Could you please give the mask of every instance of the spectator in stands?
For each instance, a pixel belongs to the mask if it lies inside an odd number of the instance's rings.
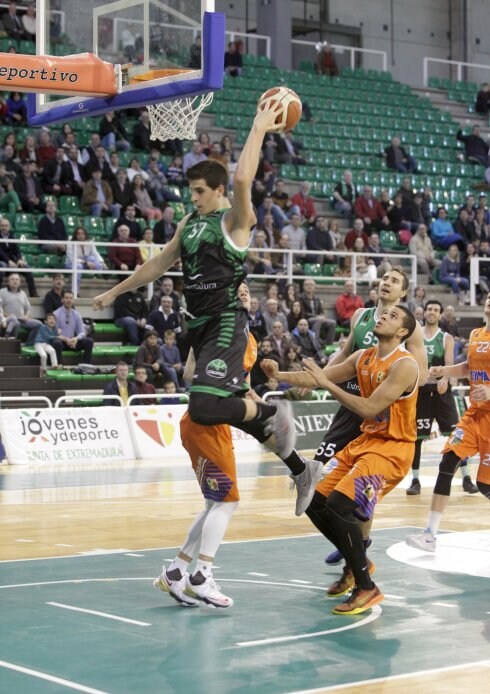
[[[266,235],[267,244],[271,247],[275,247],[278,245],[281,234],[280,228],[275,224],[273,214],[268,213],[263,216],[263,222],[258,226]]]
[[[160,307],[151,311],[147,318],[147,327],[156,331],[160,339],[164,341],[164,335],[166,330],[172,330],[176,336],[180,335],[182,331],[180,316],[178,312],[174,310],[172,297],[167,295],[162,295],[160,302]]]
[[[138,123],[134,126],[132,134],[132,140],[133,148],[137,150],[141,150],[149,152],[151,148],[154,144],[151,140],[150,116],[147,110],[143,110],[140,115]]]
[[[377,305],[378,299],[378,288],[375,286],[371,286],[368,292],[368,297],[364,304],[364,308],[373,308]]]
[[[133,196],[140,215],[147,220],[158,220],[162,219],[162,210],[154,206],[141,175],[135,175],[132,182]]]
[[[425,288],[421,286],[416,286],[414,292],[414,296],[409,300],[407,305],[409,310],[414,314],[415,313],[415,309],[420,307],[424,308],[426,300],[426,293]]]
[[[314,279],[308,278],[303,281],[303,291],[299,296],[302,303],[306,319],[308,320],[309,327],[313,329],[315,334],[322,343],[331,344],[334,340],[335,335],[336,321],[325,316],[321,300],[316,295],[316,285]]]
[[[56,148],[51,139],[51,135],[48,129],[42,128],[39,135],[39,143],[37,149],[37,154],[40,170],[42,170],[44,166],[47,162],[55,157],[56,153]]]
[[[147,171],[148,175],[148,179],[146,183],[146,187],[153,200],[160,206],[168,201],[179,202],[181,201],[181,195],[174,192],[169,188],[167,178],[159,166],[157,159],[150,157]]]
[[[7,212],[12,215],[23,210],[20,199],[17,193],[15,192],[13,182],[13,177],[7,174],[4,163],[0,163],[0,212]]]
[[[72,146],[68,149],[67,158],[67,164],[69,168],[69,182],[71,189],[71,193],[79,198],[82,196],[85,184],[88,179],[88,175],[86,169],[79,161],[79,151],[76,146]]]
[[[36,352],[40,358],[40,375],[44,376],[47,370],[47,360],[49,356],[53,368],[63,368],[58,362],[56,352],[52,344],[53,340],[57,337],[56,319],[53,313],[46,314],[44,323],[39,327],[34,340],[34,347]]]
[[[2,15],[2,22],[4,30],[8,37],[17,40],[22,40],[27,38],[25,30],[20,17],[17,14],[17,2],[10,2],[7,9],[7,12]]]
[[[99,133],[103,147],[110,152],[115,150],[126,151],[130,150],[130,144],[127,138],[127,134],[123,124],[120,119],[119,113],[114,111],[108,111],[103,115],[99,124]]]
[[[431,236],[436,248],[447,249],[452,244],[456,243],[462,249],[464,249],[464,240],[459,234],[455,233],[452,223],[447,217],[447,210],[442,206],[437,209],[437,215],[435,220],[433,221],[431,229]]]
[[[378,233],[372,233],[369,239],[368,245],[366,249],[369,255],[369,259],[375,264],[377,271],[377,276],[381,278],[384,274],[392,269],[392,265],[390,261],[387,257],[383,257],[386,252],[386,249],[382,248],[380,244],[380,239]]]
[[[41,252],[52,255],[54,254],[63,255],[66,253],[66,242],[68,238],[63,218],[57,215],[57,204],[52,200],[48,200],[46,204],[46,212],[44,216],[39,219],[38,226],[38,239],[44,242],[57,242],[55,243],[44,243],[40,245]]]
[[[288,220],[287,216],[280,207],[274,203],[272,195],[267,194],[264,198],[262,203],[257,208],[257,223],[259,227],[263,225],[265,216],[269,214],[272,215],[275,225],[278,229],[282,229]]]
[[[93,345],[93,339],[86,336],[82,316],[73,306],[74,298],[73,292],[65,290],[62,299],[62,306],[54,312],[56,319],[56,328],[58,332],[58,337],[51,343],[56,351],[58,362],[62,364],[62,350],[78,351],[82,351],[81,363],[91,364]]]
[[[305,317],[298,321],[297,325],[292,332],[292,338],[293,344],[297,345],[301,358],[312,358],[319,366],[323,366],[327,363],[327,359],[322,349],[320,341],[313,331],[309,327],[308,322]]]
[[[271,341],[266,337],[261,342],[256,361],[251,371],[251,385],[257,394],[261,395],[268,390],[266,385],[268,378],[265,374],[260,365],[264,359],[272,359],[279,363],[277,356],[273,351]]]
[[[29,160],[35,163],[37,168],[39,163],[38,158],[37,150],[36,141],[33,135],[27,135],[24,141],[24,145],[19,151],[19,157],[21,162]]]
[[[83,242],[77,245],[69,244],[67,246],[66,253],[65,268],[68,269],[75,267],[81,272],[76,272],[76,279],[77,295],[79,292],[81,279],[83,270],[99,271],[107,269],[103,259],[99,253],[93,241],[89,239],[88,231],[83,227],[78,227],[73,231],[72,241]],[[91,272],[88,277],[93,280],[93,275]]]
[[[299,214],[293,213],[291,216],[290,223],[282,228],[282,234],[288,235],[289,243],[289,248],[295,251],[302,251],[306,250],[306,237],[305,232],[301,224],[301,218]],[[295,262],[300,262],[305,256],[301,253],[293,256]]]
[[[481,86],[476,98],[475,106],[475,110],[479,115],[487,116],[490,110],[490,88],[489,84],[485,82]]]
[[[278,319],[279,315],[272,323],[272,332],[267,336],[272,346],[272,351],[275,356],[280,363],[284,358],[287,350],[291,343],[291,337],[284,327],[283,321]],[[282,314],[278,314],[283,318]]]
[[[413,200],[415,192],[413,188],[412,181],[410,177],[407,176],[402,179],[401,185],[395,195],[401,194],[402,198],[402,207],[407,208]]]
[[[123,168],[118,168],[115,179],[110,183],[113,196],[113,205],[116,212],[116,216],[120,218],[122,209],[125,209],[129,206],[133,206],[135,201],[134,198],[133,188],[128,180],[127,171]],[[141,233],[141,228],[138,232]]]
[[[400,172],[417,173],[417,161],[407,152],[405,148],[401,146],[401,142],[399,136],[392,136],[391,143],[384,151],[384,156],[386,160],[386,164],[388,168]]]
[[[27,106],[22,94],[19,92],[11,92],[10,96],[7,100],[7,119],[14,127],[22,126],[27,124]]]
[[[144,339],[137,352],[134,359],[134,367],[144,367],[148,375],[148,380],[152,383],[169,379],[170,375],[163,362],[160,348],[158,343],[159,337],[158,333],[149,326]]]
[[[74,131],[70,123],[66,122],[61,125],[61,131],[55,134],[53,144],[57,147],[63,147],[66,143],[66,139],[69,134],[74,134]]]
[[[258,343],[267,335],[267,330],[264,317],[263,316],[259,309],[259,302],[257,298],[252,297],[250,301],[250,309],[248,313],[248,323],[250,331]]]
[[[311,184],[305,181],[300,184],[300,189],[296,194],[292,196],[291,201],[292,206],[297,206],[302,217],[306,222],[312,223],[317,215],[313,198],[308,194],[311,188]]]
[[[159,308],[161,303],[161,298],[164,296],[169,296],[172,300],[172,307],[175,312],[180,312],[181,306],[181,300],[178,293],[174,289],[174,283],[172,277],[162,277],[161,283],[159,291],[154,293],[150,306],[150,310],[154,310]]]
[[[301,358],[298,352],[298,346],[292,343],[288,347],[284,358],[281,365],[281,370],[287,372],[302,371],[303,369]],[[314,340],[316,340],[312,331],[308,331],[312,334]],[[294,341],[294,335],[293,338]]]
[[[36,41],[36,11],[35,4],[28,4],[25,13],[21,18],[25,39],[34,42]]]
[[[104,386],[103,394],[106,395],[120,396],[124,406],[126,405],[130,396],[138,394],[138,390],[134,382],[128,380],[129,369],[128,364],[123,361],[119,361],[116,365],[115,379]],[[103,405],[110,406],[120,406],[119,400],[116,399],[112,400],[105,400]]]
[[[20,251],[20,245],[12,242],[14,237],[11,231],[10,223],[7,218],[3,217],[0,220],[0,257],[1,267],[12,269],[24,269],[30,267]],[[38,296],[33,275],[31,272],[22,272],[25,279],[30,297],[36,297]],[[1,278],[3,281],[3,272]]]
[[[459,211],[458,216],[453,225],[454,231],[461,236],[465,245],[470,242],[474,242],[476,240],[475,227],[472,220],[470,219],[467,208],[464,207]]]
[[[153,228],[153,242],[159,245],[164,245],[172,239],[175,234],[177,225],[174,222],[175,211],[171,206],[167,206],[163,211],[162,215],[162,219],[157,222]]]
[[[334,251],[336,249],[341,239],[338,222],[336,219],[330,219],[328,222],[328,233],[330,237]]]
[[[65,152],[62,147],[58,147],[54,158],[46,162],[43,168],[43,172],[41,182],[44,193],[56,196],[72,194],[71,181],[71,167],[65,159]]]
[[[194,42],[191,46],[187,63],[187,68],[201,70],[201,35],[196,35]]]
[[[324,42],[316,44],[317,55],[316,64],[316,72],[321,75],[327,75],[331,77],[336,76],[340,73],[334,56],[332,52],[332,48],[325,40]]]
[[[403,213],[405,225],[407,225],[412,233],[417,229],[420,224],[430,225],[432,220],[431,215],[427,213],[423,203],[423,193],[419,191],[414,194],[412,202],[409,203],[403,207]]]
[[[129,167],[127,168],[127,172],[128,178],[131,184],[136,175],[140,175],[143,179],[145,183],[149,180],[148,173],[142,168],[138,158],[133,156],[129,163]]]
[[[183,168],[183,160],[181,155],[176,155],[172,160],[168,168],[166,173],[169,183],[179,186],[179,189],[183,187],[185,183],[185,178]]]
[[[139,395],[156,395],[155,387],[150,383],[148,383],[148,376],[146,368],[143,366],[138,366],[134,368],[134,380],[133,382],[136,389],[136,393]],[[142,397],[134,401],[134,404],[149,406],[157,404],[157,398],[148,397],[146,398]]]
[[[102,179],[102,171],[96,167],[92,172],[91,178],[85,184],[83,191],[81,202],[81,208],[84,213],[95,217],[110,216],[116,216],[118,207],[113,204],[113,197],[112,190],[108,182]]]
[[[334,248],[331,236],[328,230],[328,222],[326,217],[320,216],[316,216],[313,227],[311,227],[306,236],[306,246],[307,250],[322,252],[318,256],[314,255],[306,255],[307,262],[324,264],[333,261],[333,255],[326,256],[322,253],[333,251]]]
[[[148,312],[148,308],[141,292],[137,291],[129,291],[118,296],[114,303],[114,324],[124,329],[126,338],[131,345],[140,345],[144,335],[147,321],[146,317]]]
[[[14,158],[18,158],[18,146],[16,136],[16,134],[12,131],[6,134],[3,141],[3,146],[1,150],[1,158],[3,158],[6,145],[10,145],[12,147],[13,151]]]
[[[469,303],[468,291],[469,289],[469,280],[461,276],[461,263],[458,245],[452,244],[448,247],[446,256],[443,259],[440,267],[439,278],[440,282],[449,286],[458,299],[458,304]]]
[[[356,217],[361,218],[364,222],[365,227],[368,232],[376,230],[390,229],[390,222],[383,208],[377,199],[372,195],[372,187],[366,184],[363,189],[363,194],[356,199],[354,206],[354,213]]]
[[[194,140],[191,146],[191,150],[184,155],[183,160],[183,171],[185,175],[187,169],[202,161],[205,161],[207,158],[202,151],[202,146],[198,140]]]
[[[179,387],[183,376],[184,368],[181,355],[176,343],[176,336],[174,330],[169,329],[164,332],[163,339],[164,343],[161,347],[161,353],[163,362],[170,377],[177,388]]]
[[[13,178],[14,180],[21,174],[22,170],[21,166],[19,164],[19,160],[15,153],[13,146],[8,144],[3,147],[2,163],[5,173],[4,175],[7,175]]]
[[[293,330],[297,327],[298,321],[303,318],[305,318],[303,305],[300,299],[295,299],[292,304],[289,312],[287,316],[287,320],[288,332],[292,334]]]
[[[211,140],[209,135],[207,131],[203,131],[199,133],[197,140],[201,143],[202,152],[207,158],[211,151]]]
[[[153,233],[153,229],[150,227],[146,227],[143,231],[143,235],[141,240],[139,244],[140,253],[143,263],[147,262],[150,258],[157,254],[161,250],[158,246],[154,244]]]
[[[293,283],[289,283],[291,284],[287,284],[283,293],[283,297],[280,302],[279,307],[281,312],[283,312],[287,316],[291,309],[292,303],[298,299],[298,294],[296,285]]]
[[[354,282],[351,280],[347,280],[344,284],[344,291],[336,298],[335,308],[337,316],[337,323],[342,327],[350,328],[351,319],[357,309],[364,307],[364,303],[361,297],[354,292]]]
[[[456,316],[454,307],[451,305],[447,305],[443,311],[442,316],[439,322],[439,326],[442,331],[448,333],[453,336],[455,344],[455,356],[460,353],[464,342],[459,332],[458,319]]]
[[[20,199],[23,211],[28,213],[39,212],[43,210],[44,206],[42,202],[42,197],[43,193],[40,181],[35,171],[36,166],[32,161],[27,160],[22,163],[22,171],[14,180],[14,188]]]
[[[377,279],[377,269],[373,260],[366,255],[367,249],[364,245],[362,238],[356,238],[352,250],[357,256],[347,256],[345,259],[344,270],[343,274],[351,277],[355,275],[358,280],[367,280],[371,283]],[[355,271],[353,267],[354,261],[355,257]]]
[[[258,229],[256,229],[253,236],[247,256],[246,263],[249,273],[254,274],[272,274],[273,270],[271,260],[271,256],[267,242],[265,232]]]
[[[271,195],[272,200],[274,205],[278,206],[286,216],[289,211],[291,207],[291,202],[288,194],[285,187],[284,179],[278,178],[275,182],[275,187]]]
[[[409,253],[417,257],[417,271],[425,275],[430,275],[433,269],[440,266],[441,261],[435,257],[435,253],[432,244],[427,228],[426,224],[420,224],[417,228],[416,232],[413,236],[409,243]]]
[[[479,195],[478,203],[475,207],[475,218],[477,210],[482,210],[484,213],[484,220],[486,224],[490,224],[490,211],[487,207],[487,196],[483,191]]]
[[[230,76],[235,77],[240,76],[242,71],[243,65],[243,61],[241,53],[237,49],[235,42],[232,41],[228,43],[228,49],[224,55],[224,69],[226,74]]]
[[[113,227],[111,240],[114,240],[118,235],[118,230],[121,225],[127,226],[130,230],[130,238],[140,242],[142,235],[142,229],[140,224],[136,217],[136,206],[132,203],[123,210],[123,214],[118,218]]]
[[[231,156],[231,159],[233,162],[237,160],[236,159],[234,155],[234,150],[232,140],[230,136],[230,135],[225,134],[220,140],[221,150],[224,155],[225,151],[229,151]]]
[[[96,162],[96,151],[97,147],[101,145],[99,133],[93,132],[90,136],[88,144],[83,147],[81,153],[82,164],[89,170],[93,169]]]
[[[45,314],[52,313],[62,306],[62,299],[65,289],[65,282],[64,275],[60,273],[53,274],[51,289],[45,294],[43,301],[43,306]]]
[[[387,213],[390,229],[398,233],[401,229],[409,229],[410,225],[406,218],[406,210],[403,206],[402,201],[402,195],[398,192],[395,196],[393,202],[389,207]]]
[[[102,174],[102,179],[110,184],[115,179],[110,164],[109,155],[103,146],[99,144],[95,149],[95,157],[92,157],[86,165],[86,170],[88,175],[91,176],[94,170],[100,170]]]
[[[482,240],[490,240],[490,226],[485,220],[485,209],[478,207],[475,213],[475,218],[473,222],[474,230],[474,241],[476,246],[478,247]]]
[[[6,322],[6,337],[17,337],[19,330],[23,328],[29,331],[27,336],[26,345],[33,345],[35,337],[42,322],[31,317],[31,306],[26,294],[20,287],[20,278],[19,274],[14,272],[10,274],[7,280],[7,286],[0,290],[0,303]]]
[[[487,143],[480,135],[480,129],[479,125],[474,125],[470,135],[464,135],[462,130],[460,128],[456,135],[457,140],[463,142],[465,149],[465,157],[468,162],[480,164],[486,167],[488,166],[488,155],[489,147]]]
[[[332,207],[345,217],[350,217],[355,200],[358,195],[357,188],[353,180],[351,170],[344,170],[343,179],[337,183],[334,189],[332,197]]]
[[[274,248],[281,252],[275,252],[271,254],[272,266],[273,270],[278,274],[283,274],[288,270],[289,262],[292,262],[291,269],[293,274],[303,274],[303,269],[300,261],[300,257],[295,253],[292,257],[292,261],[290,259],[291,254],[287,252],[291,249],[289,237],[287,233],[281,233],[277,244]]]
[[[108,257],[111,264],[115,269],[123,271],[133,271],[139,268],[142,264],[142,260],[137,242],[132,238],[130,238],[130,231],[127,225],[123,224],[118,227],[117,232],[118,236],[109,245]],[[132,244],[127,246],[120,246],[115,244]]]
[[[479,254],[474,244],[469,242],[467,245],[461,261],[461,276],[467,279],[471,288],[471,262],[473,258],[478,258]],[[478,272],[477,282],[475,282],[477,293],[477,298],[479,304],[483,298],[485,299],[490,290],[487,277],[482,272]]]
[[[279,313],[279,303],[277,299],[273,298],[268,298],[263,311],[263,317],[265,322],[266,330],[269,335],[273,332],[273,326],[274,322],[280,322],[283,328],[283,332],[286,333],[288,328],[286,318],[283,313]]]
[[[479,271],[481,276],[490,284],[490,242],[486,240],[481,242],[478,251],[479,257],[482,258],[488,259],[488,261],[482,262],[479,263]]]
[[[303,144],[298,140],[293,139],[293,130],[288,130],[278,136],[283,140],[284,146],[284,152],[283,163],[292,164],[297,168],[298,166],[307,164],[306,159],[299,154],[304,147]]]
[[[355,218],[353,228],[347,233],[344,240],[345,248],[348,250],[352,250],[355,242],[357,238],[361,238],[363,242],[364,247],[367,248],[369,242],[369,238],[364,229],[364,221],[360,218]]]
[[[466,210],[467,214],[468,221],[474,221],[475,213],[475,198],[473,194],[470,194],[466,196],[464,204],[461,206],[460,210]]]

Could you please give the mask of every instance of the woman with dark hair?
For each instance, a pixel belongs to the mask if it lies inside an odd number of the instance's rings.
[[[297,326],[298,321],[303,318],[305,318],[305,316],[302,302],[296,298],[291,305],[290,311],[287,317],[288,332],[292,333],[292,332]]]
[[[88,233],[84,227],[77,227],[74,231],[71,241],[77,241],[83,243],[75,244],[67,244],[65,266],[66,270],[75,267],[81,271],[76,273],[76,281],[77,293],[79,292],[80,282],[82,274],[81,270],[98,270],[107,269],[103,259],[98,252],[93,241],[89,239]]]
[[[133,195],[135,203],[139,210],[142,217],[148,220],[162,220],[162,210],[154,206],[144,182],[143,178],[140,174],[136,174],[133,179],[132,183]]]
[[[296,285],[293,283],[291,283],[286,285],[284,293],[284,297],[280,303],[280,310],[286,315],[288,315],[291,309],[292,304],[296,300],[298,295]]]
[[[199,133],[198,138],[197,138],[202,148],[202,152],[205,156],[209,156],[211,149],[211,141],[209,135],[205,130]]]
[[[7,100],[7,106],[8,108],[7,117],[10,123],[15,126],[23,125],[27,124],[27,107],[22,94],[19,92],[11,92],[10,96]]]
[[[16,138],[15,132],[9,132],[4,136],[2,148],[2,159],[5,147],[5,146],[10,145],[12,148],[14,153],[14,157],[18,157],[18,144]]]
[[[65,145],[66,140],[66,136],[70,133],[75,133],[70,123],[65,122],[62,126],[61,131],[57,133],[54,139],[55,144],[57,147],[61,147]]]
[[[460,249],[464,248],[464,240],[460,235],[456,233],[451,222],[447,217],[447,212],[445,208],[441,206],[437,210],[436,218],[433,222],[431,228],[431,236],[435,247],[438,248],[448,249],[451,244],[456,244]]]

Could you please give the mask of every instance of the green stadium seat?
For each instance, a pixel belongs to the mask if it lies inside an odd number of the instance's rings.
[[[81,215],[82,213],[80,207],[78,198],[75,196],[60,196],[59,203],[59,211],[61,215],[69,214],[76,215]]]
[[[105,235],[105,228],[104,221],[101,217],[85,216],[83,219],[83,224],[89,235],[97,234],[101,235]]]
[[[29,234],[37,234],[37,227],[35,219],[33,215],[29,213],[16,213],[14,220],[14,226],[16,231]]]

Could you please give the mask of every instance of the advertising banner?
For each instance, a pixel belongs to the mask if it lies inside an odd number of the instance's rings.
[[[0,430],[7,454],[7,459],[10,464],[42,463],[47,464],[64,464],[102,461],[107,462],[135,459],[135,451],[128,428],[124,408],[114,407],[104,407],[90,408],[43,409],[0,410]]]

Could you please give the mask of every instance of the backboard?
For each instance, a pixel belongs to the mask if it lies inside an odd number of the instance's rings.
[[[36,54],[41,55],[65,56],[89,52],[114,65],[125,65],[120,75],[120,90],[112,97],[81,97],[75,93],[60,97],[46,94],[28,94],[28,115],[30,125],[40,125],[100,114],[107,111],[141,106],[217,90],[222,88],[225,22],[224,15],[214,12],[214,0],[118,0],[112,3],[105,0],[37,0],[37,33]]]

